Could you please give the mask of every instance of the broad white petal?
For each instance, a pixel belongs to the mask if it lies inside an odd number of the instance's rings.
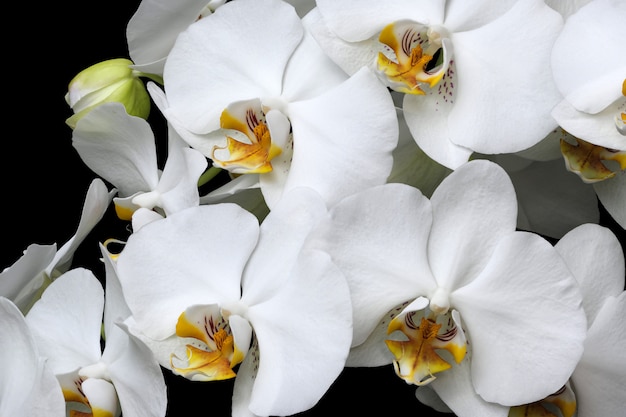
[[[585,224],[571,230],[556,243],[555,247],[564,259],[576,279],[580,285],[583,298],[583,305],[587,318],[589,327],[591,326],[599,310],[608,296],[617,296],[623,292],[626,278],[625,265],[623,250],[617,237],[608,228],[595,224]]]
[[[502,237],[515,231],[517,216],[517,202],[513,186],[510,179],[502,167],[492,162],[484,160],[473,160],[458,168],[442,181],[431,197],[433,216],[433,222],[428,244],[429,263],[439,286],[449,289],[459,288],[474,279],[483,269],[491,257],[494,249]]]
[[[165,416],[167,401],[166,387],[162,371],[152,352],[142,341],[131,335],[123,324],[118,324],[108,335],[102,359],[106,364],[119,399],[123,414],[141,417],[160,416]]]
[[[399,20],[408,19],[427,24],[439,24],[443,22],[445,4],[445,0],[433,0],[421,2],[418,8],[413,0],[396,0],[386,1],[383,8],[378,0],[350,0],[346,1],[326,0],[317,0],[316,4],[329,28],[340,37],[349,42],[359,42],[376,34],[386,25]]]
[[[258,242],[246,266],[242,280],[242,302],[248,305],[256,304],[272,297],[285,283],[288,279],[307,236],[315,225],[328,212],[320,195],[313,190],[305,187],[300,187],[292,190],[283,196],[276,207],[272,209],[261,225]]]
[[[294,142],[293,159],[285,187],[285,191],[298,186],[308,186],[319,192],[328,204],[332,204],[345,196],[374,185],[384,184],[391,170],[393,162],[392,152],[398,141],[398,123],[392,99],[387,90],[370,70],[364,68],[341,85],[322,95],[310,100],[292,103],[289,107],[289,116],[292,123]]]
[[[549,113],[561,98],[550,71],[546,71],[546,64],[550,59],[552,45],[562,26],[562,17],[540,0],[519,1],[501,17],[477,29],[453,34],[451,38],[454,45],[454,59],[457,73],[456,98],[449,115],[450,139],[456,144],[481,153],[491,154],[515,152],[531,147],[542,139],[557,126]]]
[[[58,382],[39,354],[30,330],[20,310],[8,299],[0,296],[0,353],[0,367],[2,371],[0,375],[0,416],[13,416],[24,415],[40,417],[57,416],[63,415],[65,408],[65,402]]]
[[[156,188],[158,181],[157,161],[154,135],[148,122],[141,118],[129,115],[122,104],[115,102],[100,105],[80,120],[73,131],[72,138],[72,143],[81,158],[90,169],[117,188],[121,197],[125,197],[138,191],[150,191]]]
[[[534,402],[555,392],[566,383],[581,356],[587,327],[580,290],[576,281],[558,253],[549,242],[535,234],[526,232],[514,232],[502,238],[494,250],[490,260],[475,280],[450,294],[451,304],[462,314],[469,343],[472,347],[471,368],[472,380],[477,393],[487,401],[510,406]]]
[[[193,133],[202,134],[219,128],[219,118],[222,111],[232,102],[258,97],[276,97],[281,94],[284,71],[290,57],[303,36],[303,29],[300,20],[292,6],[282,1],[272,0],[263,2],[244,0],[229,3],[222,6],[214,13],[189,26],[189,28],[180,34],[167,60],[164,71],[165,89],[170,106],[165,113],[168,118],[172,115]]]
[[[620,1],[606,0],[590,1],[569,17],[554,44],[550,61],[555,81],[562,94],[566,96],[588,82],[626,65],[626,54],[618,52],[623,50],[623,40],[626,36],[626,26],[623,21],[626,17],[626,4]],[[586,56],[580,51],[592,51],[595,56],[602,57],[601,65]],[[589,96],[590,100],[595,100],[594,96]],[[625,78],[622,73],[622,83]],[[621,83],[616,86],[619,89]]]
[[[391,309],[406,301],[411,301],[421,295],[427,295],[436,288],[427,259],[427,241],[432,219],[430,203],[417,189],[404,184],[388,184],[368,189],[343,200],[331,209],[329,217],[313,232],[308,245],[327,251],[346,276],[351,289],[354,321],[354,346],[362,343]]]
[[[372,38],[357,42],[349,42],[343,39],[330,30],[319,11],[319,7],[316,7],[304,17],[303,23],[308,31],[315,39],[325,54],[333,60],[346,74],[351,75],[355,73],[363,67],[367,67],[374,68],[379,46],[378,39]]]
[[[472,381],[471,369],[471,365],[469,361],[465,360],[458,364],[451,360],[452,369],[438,374],[437,378],[425,388],[431,387],[446,405],[459,417],[472,417],[476,416],[487,417],[508,417],[509,407],[503,406],[499,404],[486,401],[475,392]],[[423,389],[419,387],[418,392]]]
[[[258,221],[254,216],[235,204],[221,204],[194,207],[177,212],[164,219],[151,222],[132,234],[117,261],[118,276],[128,304],[139,327],[149,337],[160,340],[173,334],[179,316],[188,307],[192,305],[239,299],[242,269],[256,243],[258,232]]]
[[[347,74],[324,53],[314,38],[309,32],[305,32],[302,41],[298,46],[291,57],[285,71],[283,83],[283,95],[288,101],[305,100],[321,94],[344,81],[348,78]]]
[[[250,410],[257,415],[289,415],[307,410],[316,404],[343,370],[352,339],[352,320],[349,289],[340,270],[334,265],[327,254],[319,251],[304,251],[291,273],[291,278],[274,297],[262,303],[249,307],[248,317],[258,339],[260,360],[251,398]]]
[[[623,412],[623,408],[626,398],[623,388],[626,384],[626,352],[623,347],[626,335],[623,319],[626,315],[626,293],[622,292],[618,297],[608,297],[589,330],[583,355],[571,378],[577,399],[577,416],[582,417],[592,417],[602,415],[618,415]]]
[[[626,170],[621,170],[612,178],[593,184],[593,187],[600,201],[614,220],[623,228],[626,229]]]
[[[496,19],[509,10],[519,0],[506,0],[495,2],[488,0],[475,0],[471,2],[460,0],[447,0],[444,25],[449,31],[458,32],[472,30],[484,25]]]
[[[162,74],[164,62],[172,47],[179,33],[186,29],[190,24],[197,20],[200,13],[207,5],[208,0],[184,0],[173,2],[161,0],[145,0],[140,2],[136,11],[128,22],[126,29],[126,36],[128,44],[129,55],[134,63],[141,66],[158,62],[158,64],[148,68],[151,73]]]
[[[45,291],[26,316],[26,320],[32,332],[42,356],[49,358],[48,363],[55,374],[66,373],[79,367],[89,365],[98,361],[101,357],[100,342],[100,335],[104,303],[104,291],[101,284],[91,271],[83,268],[76,268],[67,272],[55,280]]]

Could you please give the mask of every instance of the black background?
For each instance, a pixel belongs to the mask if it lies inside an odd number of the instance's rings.
[[[64,99],[68,83],[80,70],[109,58],[128,57],[125,26],[139,4],[138,0],[109,0],[105,2],[66,0],[61,2],[42,2],[36,5],[23,2],[13,3],[11,14],[6,13],[3,31],[5,62],[3,71],[4,127],[0,169],[2,203],[0,220],[3,240],[0,262],[1,269],[14,263],[30,243],[62,245],[75,233],[86,192],[95,175],[84,165],[71,145],[71,129],[65,125],[65,119],[72,114]],[[440,415],[421,405],[414,397],[415,388],[396,377],[392,366],[377,368],[346,369],[318,405],[300,416],[321,416],[340,413],[346,414],[389,415],[404,413],[411,415]],[[168,388],[168,416],[193,414],[220,417],[230,415],[232,381],[204,383],[193,383],[164,371]],[[128,235],[126,223],[120,222],[110,209],[100,224],[95,228],[75,254],[74,265],[88,267],[100,278],[104,278],[104,269],[99,260],[98,243],[110,237],[125,239]],[[158,138],[162,139],[164,123],[155,109],[150,119]],[[624,242],[624,231],[609,219],[602,222],[612,228]]]

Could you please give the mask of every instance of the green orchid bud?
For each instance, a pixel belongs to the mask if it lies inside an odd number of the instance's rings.
[[[65,99],[75,114],[66,120],[66,124],[73,129],[78,120],[98,105],[107,102],[119,102],[123,104],[129,114],[146,119],[150,112],[150,98],[145,85],[139,76],[149,76],[133,69],[133,62],[124,58],[117,58],[104,61],[93,65],[81,71],[70,81]]]

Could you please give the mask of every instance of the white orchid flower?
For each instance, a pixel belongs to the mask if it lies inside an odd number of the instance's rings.
[[[626,385],[626,351],[622,348],[626,342],[626,332],[622,319],[626,317],[625,266],[623,250],[618,239],[609,229],[595,224],[584,224],[573,229],[566,234],[556,243],[555,247],[565,260],[581,287],[583,298],[583,306],[588,320],[588,331],[583,354],[570,379],[560,390],[542,400],[529,404],[513,407],[510,412],[509,417],[525,416],[534,417],[557,415],[552,412],[558,410],[563,417],[588,417],[610,415],[618,415],[622,412],[626,394],[622,388]]]
[[[555,42],[551,58],[551,64],[556,84],[564,97],[552,111],[552,116],[562,128],[574,137],[574,141],[563,140],[561,149],[568,169],[577,174],[587,183],[592,183],[601,202],[621,227],[626,228],[626,57],[623,51],[623,40],[626,36],[626,3],[612,0],[593,0],[569,16],[562,31]],[[594,50],[594,55],[601,59],[601,65],[580,53],[585,50]]]
[[[317,7],[307,16],[312,33],[324,51],[348,73],[353,74],[363,66],[375,69],[384,84],[404,95],[402,106],[413,137],[427,155],[452,170],[468,160],[473,152],[488,154],[511,153],[525,149],[540,141],[556,125],[550,116],[551,108],[561,99],[547,66],[552,45],[562,26],[562,16],[539,0],[474,1],[414,0],[386,1],[383,8],[378,0],[317,0]]]
[[[76,250],[105,214],[117,190],[108,191],[106,184],[100,179],[96,178],[91,183],[87,191],[78,226],[74,235],[57,250],[57,244],[42,245],[34,243],[28,246],[23,255],[11,266],[4,269],[0,274],[0,295],[12,300],[25,315],[32,305],[41,295],[47,286],[57,277],[69,269]]]
[[[586,331],[586,320],[581,305],[580,289],[560,255],[548,241],[533,233],[516,231],[517,203],[512,183],[502,168],[490,161],[474,160],[458,168],[442,181],[429,200],[417,189],[404,184],[391,184],[375,187],[346,198],[331,209],[328,219],[313,233],[309,245],[328,251],[347,277],[352,295],[355,340],[347,366],[379,366],[393,362],[396,373],[408,383],[430,386],[457,416],[506,416],[508,407],[546,397],[564,386],[581,355]]]
[[[159,169],[154,135],[148,122],[138,117],[128,115],[123,106],[118,103],[106,103],[97,107],[79,121],[73,132],[73,145],[86,165],[93,171],[116,187],[119,193],[114,199],[117,214],[121,219],[130,220],[134,212],[139,208],[155,209],[164,216],[187,207],[199,204],[198,179],[208,164],[206,158],[196,150],[191,149],[181,140],[173,129],[168,129],[168,148],[167,159],[162,171]]]
[[[214,164],[235,174],[258,175],[260,188],[270,209],[284,192],[298,186],[307,186],[317,190],[329,203],[364,187],[384,183],[391,170],[393,150],[398,140],[398,126],[393,102],[387,89],[379,83],[373,72],[366,68],[349,77],[326,56],[307,32],[292,6],[280,0],[236,0],[222,6],[214,13],[189,26],[179,37],[168,57],[164,72],[165,90],[161,90],[152,83],[148,87],[157,105],[185,141],[211,159]]]
[[[101,333],[105,300],[103,286],[90,271],[83,268],[77,268],[65,273],[52,283],[25,317],[42,356],[48,358],[47,362],[59,381],[69,408],[85,412],[91,412],[95,416],[110,416],[129,415],[151,417],[164,416],[166,408],[166,390],[160,366],[148,348],[140,341],[127,333],[123,326],[112,321],[125,318],[119,308],[124,302],[118,298],[121,294],[107,293],[106,305],[110,310],[104,321],[105,341],[104,351],[101,350]],[[111,262],[104,250],[105,262]]]
[[[12,301],[0,295],[0,367],[2,371],[0,375],[0,416],[57,417],[65,416],[65,403],[61,387],[46,361],[40,354],[31,332],[22,313]]]
[[[257,218],[234,203],[225,203],[193,207],[147,225],[130,236],[117,261],[117,272],[132,316],[128,327],[152,348],[161,365],[190,380],[213,381],[235,378],[232,408],[234,417],[249,416],[292,415],[314,406],[343,369],[348,355],[352,337],[350,296],[343,275],[324,252],[300,250],[306,235],[326,209],[319,195],[304,187],[289,192],[268,215],[260,227]]]

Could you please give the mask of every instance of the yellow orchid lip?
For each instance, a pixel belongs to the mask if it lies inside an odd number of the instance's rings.
[[[569,385],[570,384],[566,384],[558,391],[542,400],[529,404],[511,407],[508,417],[571,417],[575,414],[577,407],[577,402],[575,394]]]
[[[402,93],[424,95],[424,87],[432,88],[441,81],[448,67],[448,61],[441,43],[441,36],[427,27],[414,22],[402,21],[392,23],[384,27],[379,36],[379,41],[383,46],[383,51],[378,53],[377,63],[378,71],[385,76],[390,88]]]
[[[576,144],[575,145],[562,138],[560,142],[560,148],[568,170],[576,174],[586,183],[595,183],[615,176],[616,172],[608,168],[602,161],[614,161],[618,163],[621,170],[626,169],[626,151],[620,151],[608,149],[585,141],[575,137]]]
[[[281,148],[275,145],[271,137],[270,130],[266,122],[261,103],[259,99],[233,103],[224,110],[220,118],[220,127],[227,132],[232,131],[232,135],[226,134],[227,143],[224,147],[214,146],[211,157],[215,165],[228,170],[235,174],[254,173],[266,173],[273,170],[271,160],[282,152]]]
[[[393,363],[396,374],[408,383],[414,384],[419,386],[426,385],[435,379],[437,373],[450,369],[452,365],[439,354],[437,350],[447,350],[452,356],[455,362],[459,363],[465,358],[467,351],[467,345],[464,333],[459,324],[458,314],[454,311],[439,315],[430,314],[426,315],[422,310],[397,315],[389,324],[388,333],[399,331],[403,333],[408,340],[386,340],[387,347],[395,357]]]
[[[236,376],[233,368],[243,360],[244,356],[236,347],[230,327],[219,311],[219,307],[213,306],[193,306],[184,311],[179,317],[176,327],[176,333],[177,337],[195,339],[192,343],[186,344],[186,355],[182,358],[173,353],[170,358],[170,363],[173,372],[191,380],[206,381],[230,379]]]

